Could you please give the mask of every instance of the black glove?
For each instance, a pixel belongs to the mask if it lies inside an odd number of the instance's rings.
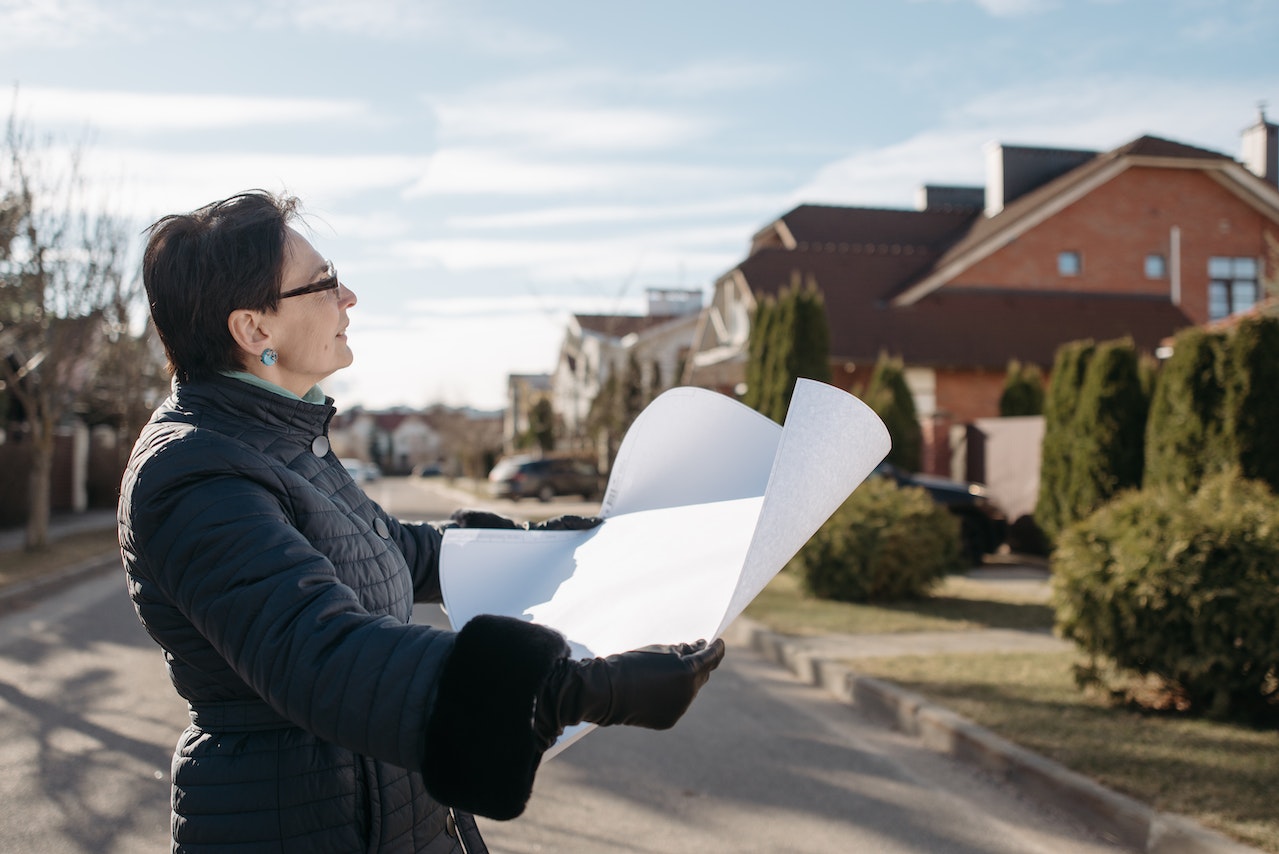
[[[459,528],[512,529],[537,530],[586,530],[597,526],[604,520],[600,517],[592,516],[563,515],[534,523],[520,523],[493,512],[469,509],[459,509],[452,514],[450,518]]]
[[[679,720],[725,654],[724,642],[718,639],[708,645],[704,639],[695,644],[655,645],[602,658],[577,661],[566,658],[555,664],[538,692],[533,723],[536,734],[549,747],[567,726],[585,721],[604,726],[620,724],[667,730]]]

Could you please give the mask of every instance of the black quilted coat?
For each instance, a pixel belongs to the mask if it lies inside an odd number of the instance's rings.
[[[503,618],[481,616],[456,633],[409,624],[412,601],[439,601],[438,551],[442,526],[399,523],[366,497],[328,448],[327,429],[333,407],[289,399],[235,378],[179,384],[140,434],[122,484],[118,529],[129,589],[141,621],[162,648],[174,686],[190,705],[191,723],[178,742],[172,765],[172,827],[174,852],[485,852],[472,813],[506,819],[523,811],[541,754],[530,726],[533,695],[552,665],[568,651],[561,637],[550,629]]]

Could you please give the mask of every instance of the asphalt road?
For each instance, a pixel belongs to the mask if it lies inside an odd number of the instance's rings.
[[[614,727],[593,732],[542,767],[527,813],[513,822],[481,822],[494,852],[592,852],[992,852],[1057,854],[1114,851],[1079,827],[969,770],[892,732],[742,648],[734,647],[684,720],[668,733]],[[144,854],[168,851],[168,760],[187,713],[168,682],[159,653],[136,621],[117,571],[109,571],[0,619],[0,852],[79,852]],[[442,518],[459,503],[480,504],[436,489],[435,483],[388,478],[367,487],[377,500],[405,518]],[[590,504],[526,502],[518,506],[491,504],[514,515],[591,511]],[[437,608],[419,607],[416,619],[433,623],[444,619]]]

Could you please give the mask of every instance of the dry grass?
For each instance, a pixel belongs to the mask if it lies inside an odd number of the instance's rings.
[[[73,534],[59,539],[43,549],[36,551],[0,552],[0,587],[31,580],[43,574],[52,574],[84,563],[98,557],[108,556],[119,551],[116,530],[112,529]]]

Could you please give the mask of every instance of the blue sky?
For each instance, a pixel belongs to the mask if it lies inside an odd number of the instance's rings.
[[[442,403],[500,407],[507,373],[551,371],[568,312],[640,312],[647,287],[709,288],[742,257],[753,232],[802,201],[909,208],[921,183],[983,184],[985,144],[991,141],[1109,149],[1147,132],[1239,156],[1239,131],[1255,121],[1260,101],[1279,117],[1279,5],[1269,0],[818,0],[646,3],[387,0],[261,0],[177,3],[154,0],[0,0],[0,80],[18,92],[0,101],[39,131],[65,141],[87,140],[86,168],[114,208],[139,224],[256,186],[296,193],[310,216],[311,240],[359,294],[349,335],[357,363],[324,383],[341,406]]]

